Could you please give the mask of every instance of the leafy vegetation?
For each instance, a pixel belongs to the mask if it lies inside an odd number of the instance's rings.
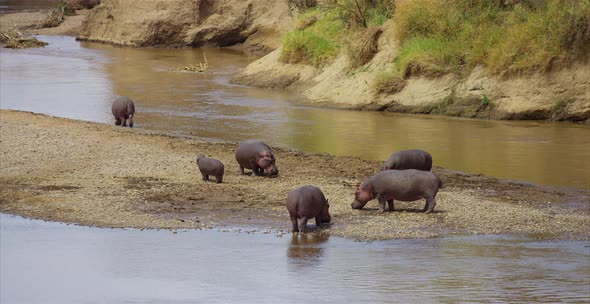
[[[376,49],[376,43],[367,39],[367,33],[377,33],[366,29],[381,27],[389,19],[393,19],[400,50],[391,71],[387,71],[381,79],[381,86],[387,87],[385,80],[389,77],[395,82],[417,74],[429,76],[451,73],[463,75],[479,64],[493,73],[503,75],[548,70],[559,64],[567,64],[590,55],[590,0],[330,0],[319,2],[324,4],[307,10],[298,18],[296,29],[286,36],[281,60],[285,62],[299,62],[319,66],[329,63],[344,47],[354,66],[363,65],[371,59]]]

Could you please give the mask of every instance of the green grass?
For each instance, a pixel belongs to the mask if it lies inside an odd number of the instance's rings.
[[[396,60],[396,70],[403,77],[413,74],[413,68],[422,73],[433,74],[444,72],[466,73],[476,65],[484,65],[495,74],[507,74],[547,70],[555,63],[570,62],[585,56],[590,52],[590,0],[544,0],[496,1],[474,0],[415,0],[402,2],[398,5],[394,18],[397,25],[396,33],[401,43],[400,55]]]
[[[283,41],[283,49],[280,58],[281,61],[287,63],[303,63],[317,66],[321,66],[329,63],[339,54],[341,38],[344,32],[344,22],[338,18],[335,13],[323,12],[316,9],[310,10],[299,18],[298,23],[300,28],[290,32],[286,35]],[[314,18],[315,22],[309,22],[310,18]]]
[[[390,18],[394,20],[396,35],[401,49],[393,64],[394,82],[415,75],[435,76],[446,73],[454,73],[460,76],[466,75],[476,66],[484,66],[493,74],[504,75],[541,71],[587,58],[590,53],[590,0],[414,0],[396,1],[395,13],[392,1],[380,0],[363,11],[369,29],[381,26]],[[338,0],[341,6],[325,6],[308,10],[298,18],[294,31],[288,33],[284,39],[281,61],[292,63],[303,63],[319,66],[327,65],[340,53],[342,44],[346,46],[353,63],[365,64],[367,56],[360,56],[362,60],[357,60],[351,55],[359,52],[357,46],[366,46],[371,41],[362,41],[366,29],[351,16],[353,1]]]

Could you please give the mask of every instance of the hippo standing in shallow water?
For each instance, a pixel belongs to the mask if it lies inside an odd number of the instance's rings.
[[[127,127],[126,121],[129,120],[129,127],[133,127],[133,117],[135,112],[135,108],[134,103],[130,98],[123,96],[119,96],[121,97],[116,98],[112,105],[112,113],[115,119],[115,125],[120,126]]]
[[[235,153],[236,160],[239,164],[241,173],[246,174],[243,168],[250,169],[258,176],[274,176],[278,175],[278,170],[275,164],[275,158],[269,146],[262,141],[254,140],[247,140],[239,143]]]
[[[400,170],[413,169],[425,171],[430,171],[432,167],[432,156],[428,152],[421,150],[415,149],[413,150],[402,150],[395,153],[391,155],[387,161],[386,160],[381,170]]]
[[[206,157],[202,155],[198,155],[197,160],[197,164],[202,175],[203,180],[207,181],[210,175],[215,176],[216,180],[216,183],[222,183],[224,172],[224,166],[222,162],[216,159]]]
[[[286,201],[286,206],[292,222],[293,232],[306,232],[307,222],[310,218],[315,218],[316,224],[319,227],[321,223],[328,223],[331,221],[331,217],[329,213],[329,206],[328,201],[320,189],[314,186],[303,186],[288,193]],[[298,228],[298,219],[301,219],[300,224]]]
[[[423,210],[426,213],[432,213],[436,204],[436,196],[439,190],[444,185],[438,176],[431,172],[412,169],[407,170],[390,170],[382,171],[364,181],[358,188],[355,194],[355,198],[351,205],[352,209],[362,209],[368,201],[377,198],[380,206],[380,212],[385,212],[385,202],[388,202],[388,211],[393,211],[394,207],[394,200],[411,202],[422,198],[426,199],[426,204]]]

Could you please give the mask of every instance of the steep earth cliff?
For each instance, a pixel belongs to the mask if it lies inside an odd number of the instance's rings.
[[[94,9],[83,23],[79,38],[83,40],[97,41],[129,46],[171,46],[180,47],[184,46],[199,47],[205,46],[220,47],[242,44],[249,50],[267,53],[279,46],[281,35],[291,28],[293,21],[286,1],[262,0],[134,0],[105,0]]]
[[[582,121],[590,122],[590,63],[579,62],[570,67],[542,73],[517,75],[501,77],[489,74],[483,67],[474,69],[468,76],[460,77],[451,74],[445,75],[413,75],[385,93],[379,91],[374,85],[379,73],[389,68],[400,51],[390,21],[382,26],[383,33],[377,37],[378,50],[372,59],[361,67],[353,67],[346,55],[342,54],[331,64],[322,68],[318,68],[302,64],[287,64],[280,62],[281,48],[252,63],[244,70],[233,77],[233,82],[252,86],[291,89],[301,94],[303,99],[313,103],[326,104],[346,108],[414,113],[429,113],[456,116],[501,119],[540,119]]]

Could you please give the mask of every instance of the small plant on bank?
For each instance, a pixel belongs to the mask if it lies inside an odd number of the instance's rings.
[[[205,72],[208,70],[208,62],[205,53],[203,53],[204,61],[197,64],[191,64],[174,69],[177,71],[202,72],[200,73]]]
[[[490,104],[489,98],[485,95],[484,95],[481,100],[481,106],[486,107]]]
[[[373,91],[377,94],[385,93],[388,94],[393,94],[399,92],[404,88],[406,84],[406,80],[402,79],[397,72],[392,69],[382,71],[377,74],[376,78],[373,84]]]

